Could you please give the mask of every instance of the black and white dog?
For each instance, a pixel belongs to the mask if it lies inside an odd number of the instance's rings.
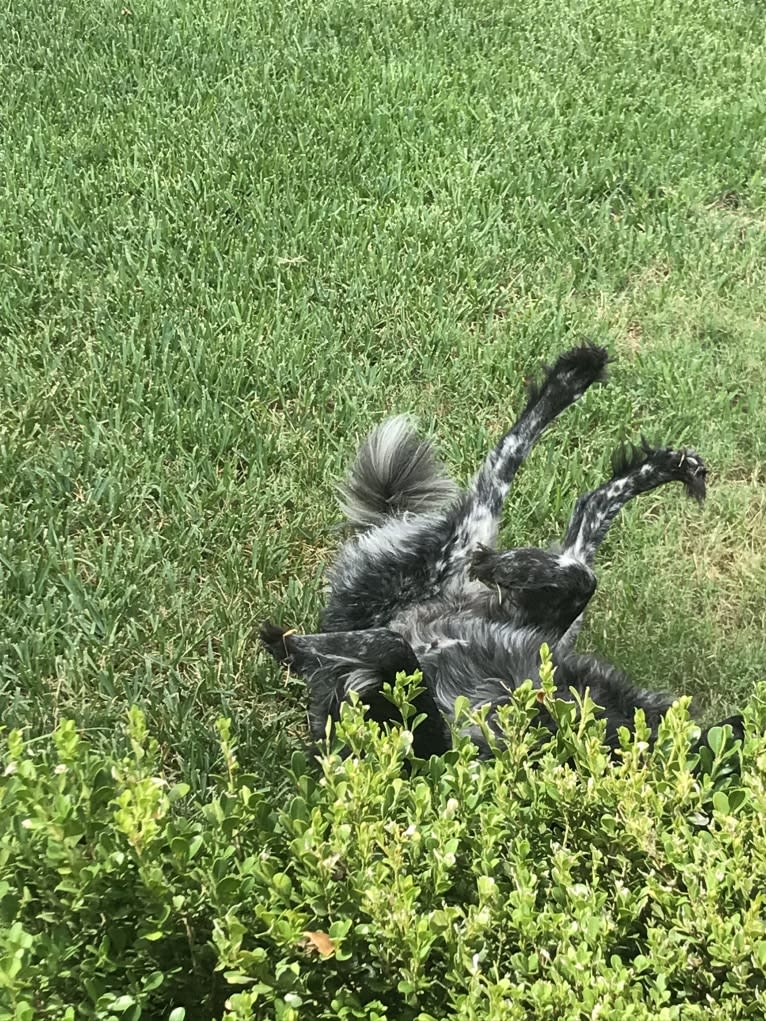
[[[457,698],[464,695],[472,707],[490,706],[490,712],[509,700],[510,692],[527,678],[539,683],[540,644],[550,645],[559,698],[589,689],[591,697],[604,710],[607,742],[614,747],[619,726],[632,727],[635,709],[642,708],[653,731],[674,697],[636,688],[622,672],[590,655],[576,654],[574,647],[586,607],[597,586],[592,562],[616,514],[635,496],[669,482],[681,482],[690,496],[701,501],[705,495],[705,465],[698,455],[688,450],[652,449],[647,444],[616,455],[610,480],[577,500],[562,544],[548,551],[535,548],[495,549],[501,512],[516,472],[547,426],[593,384],[603,380],[609,356],[603,348],[587,344],[564,353],[544,373],[541,383],[530,387],[522,415],[491,452],[466,492],[447,477],[429,442],[418,438],[406,416],[386,420],[364,440],[342,490],[342,508],[356,534],[342,547],[329,573],[329,597],[318,634],[300,635],[266,622],[260,636],[271,654],[309,682],[311,732],[316,740],[324,736],[328,718],[337,721],[342,701],[353,691],[369,706],[368,715],[381,722],[396,718],[396,709],[381,693],[384,684],[393,682],[398,672],[421,671],[425,690],[414,704],[427,718],[415,731],[414,750],[421,757],[444,752],[450,745],[449,725]],[[478,730],[471,734],[485,752],[485,743]],[[731,720],[736,733],[740,732],[739,720]]]

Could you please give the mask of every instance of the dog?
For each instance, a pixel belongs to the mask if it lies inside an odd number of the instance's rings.
[[[606,349],[586,342],[562,354],[529,389],[520,417],[491,451],[468,488],[462,491],[447,475],[430,442],[419,437],[406,415],[387,419],[366,438],[341,489],[341,506],[353,533],[340,550],[328,574],[328,598],[317,634],[298,634],[266,621],[260,639],[272,656],[308,682],[310,731],[317,742],[339,718],[341,705],[354,692],[367,707],[368,717],[383,723],[397,719],[397,711],[382,689],[401,673],[422,673],[422,688],[413,705],[424,718],[413,734],[413,752],[422,759],[449,749],[456,700],[462,695],[473,709],[488,707],[488,726],[516,687],[529,678],[538,687],[542,643],[550,647],[559,698],[569,699],[588,690],[606,721],[605,742],[615,749],[620,727],[632,728],[635,711],[640,708],[653,735],[674,696],[638,688],[619,669],[573,648],[597,583],[593,567],[598,548],[619,511],[634,497],[670,482],[681,483],[690,497],[701,502],[706,494],[706,465],[693,450],[650,447],[645,441],[615,454],[611,478],[576,501],[562,543],[547,550],[535,548],[496,549],[501,512],[518,469],[548,426],[593,385],[604,381],[609,357]],[[485,757],[491,751],[482,729],[473,726],[469,733]],[[726,720],[741,737],[741,718]]]

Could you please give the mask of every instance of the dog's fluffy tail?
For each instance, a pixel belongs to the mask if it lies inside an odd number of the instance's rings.
[[[412,421],[406,414],[385,420],[369,434],[360,447],[356,459],[339,491],[341,507],[350,524],[357,529],[366,529],[383,524],[387,518],[405,513],[426,513],[436,510],[457,496],[459,488],[448,476],[435,454],[432,444],[417,435]]]

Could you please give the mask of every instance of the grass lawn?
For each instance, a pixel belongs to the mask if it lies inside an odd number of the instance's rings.
[[[41,731],[67,715],[108,743],[129,702],[143,705],[166,750],[168,767],[203,787],[215,762],[214,719],[231,715],[243,762],[278,783],[279,765],[305,736],[302,682],[285,679],[254,642],[254,628],[268,614],[303,629],[316,625],[323,568],[338,540],[333,485],[363,432],[388,413],[411,410],[438,433],[443,456],[463,481],[520,406],[522,380],[541,361],[588,334],[618,355],[609,383],[567,414],[535,451],[510,500],[504,536],[511,543],[546,543],[560,536],[575,496],[604,479],[614,445],[638,435],[697,448],[710,466],[709,499],[701,511],[670,487],[635,502],[612,531],[599,562],[600,585],[580,647],[600,651],[644,684],[697,695],[713,716],[741,705],[766,670],[766,179],[766,38],[759,0],[600,0],[486,0],[478,5],[450,0],[62,0],[5,4],[0,15],[0,692],[3,722]]]

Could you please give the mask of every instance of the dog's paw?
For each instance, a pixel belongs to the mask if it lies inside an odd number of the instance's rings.
[[[470,580],[477,580],[489,584],[494,583],[494,567],[497,555],[496,551],[482,544],[478,544],[476,548],[471,552],[468,568],[468,575]]]
[[[643,484],[639,483],[640,489],[648,489],[665,482],[678,481],[683,483],[687,494],[699,502],[704,500],[706,493],[706,478],[707,470],[704,462],[698,454],[686,449],[654,448],[643,438],[640,444],[632,445],[624,445],[617,450],[613,457],[613,477],[622,477],[637,473],[644,478]]]
[[[611,358],[606,348],[589,342],[586,342],[565,352],[557,359],[551,370],[551,374],[566,379],[569,385],[583,393],[593,383],[605,381],[606,375],[606,370]]]
[[[607,366],[610,361],[609,353],[604,347],[586,342],[561,354],[552,365],[543,367],[543,376],[540,383],[531,383],[527,388],[529,401],[537,400],[544,392],[556,395],[557,403],[565,404],[579,399],[592,384],[605,381]]]
[[[289,661],[290,654],[286,644],[286,637],[291,632],[269,621],[266,621],[261,625],[259,634],[260,640],[267,651],[280,663],[285,663]]]
[[[687,495],[699,502],[703,502],[706,495],[706,481],[707,469],[704,462],[700,456],[692,451],[684,449],[665,449],[657,452],[657,456],[665,460],[667,464],[667,469],[673,479],[683,483]]]

